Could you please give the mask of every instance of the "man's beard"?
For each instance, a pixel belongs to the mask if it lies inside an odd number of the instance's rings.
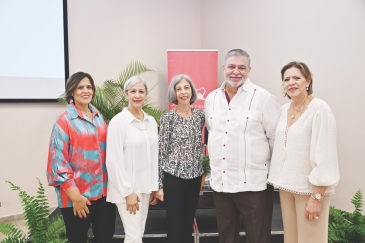
[[[223,73],[225,82],[227,82],[230,86],[235,87],[235,88],[240,86],[243,85],[246,80],[246,78],[245,80],[243,76],[242,79],[238,82],[234,82],[230,80],[228,79],[230,78],[226,78],[225,72],[224,75]]]

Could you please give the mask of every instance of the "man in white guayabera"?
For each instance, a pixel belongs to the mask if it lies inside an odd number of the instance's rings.
[[[267,178],[274,141],[275,131],[280,114],[280,107],[277,98],[264,89],[252,83],[248,78],[251,68],[249,54],[241,49],[233,49],[227,53],[223,66],[224,82],[220,87],[209,94],[205,102],[205,109],[206,123],[209,133],[208,145],[211,170],[211,179],[210,184],[213,190],[213,195],[217,218],[217,222],[220,242],[239,242],[240,216],[242,215],[246,237],[248,243],[269,243],[271,238],[271,228],[273,204],[273,187],[267,184]]]

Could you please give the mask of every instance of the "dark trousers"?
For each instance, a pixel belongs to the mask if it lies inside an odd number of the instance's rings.
[[[178,243],[193,242],[193,238],[192,236],[194,219],[199,196],[201,181],[201,176],[193,179],[181,179],[165,172],[164,175],[164,197],[166,206],[167,224],[167,243]]]
[[[69,243],[87,243],[87,233],[91,224],[94,237],[92,242],[99,243],[106,243],[111,242],[114,234],[115,228],[115,215],[116,217],[115,205],[106,201],[106,197],[104,197],[94,201],[91,201],[91,205],[88,205],[89,211],[90,212],[87,216],[87,218],[81,218],[78,216],[74,216],[73,207],[67,208],[61,208],[62,213],[66,228],[66,232]]]
[[[219,239],[221,243],[239,243],[240,215],[242,215],[242,217],[246,234],[246,243],[270,243],[271,239],[271,229],[273,206],[273,186],[268,185],[266,190],[255,192],[250,191],[246,192],[233,193],[213,192],[214,203],[216,211]]]

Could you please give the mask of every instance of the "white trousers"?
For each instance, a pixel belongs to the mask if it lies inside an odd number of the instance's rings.
[[[142,243],[142,238],[144,233],[146,220],[148,215],[149,203],[150,194],[141,193],[143,194],[137,194],[140,199],[139,205],[139,209],[135,215],[126,210],[126,202],[116,204],[119,213],[121,218],[125,233],[125,238],[124,243]]]

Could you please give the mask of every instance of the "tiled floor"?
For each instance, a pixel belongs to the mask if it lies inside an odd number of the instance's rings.
[[[19,220],[14,220],[10,222],[7,223],[12,223],[14,225],[19,229],[23,231],[21,232],[24,232],[24,234],[28,234],[28,226],[27,228],[25,219],[17,219]],[[0,233],[0,241],[1,241],[6,238],[6,236]]]

